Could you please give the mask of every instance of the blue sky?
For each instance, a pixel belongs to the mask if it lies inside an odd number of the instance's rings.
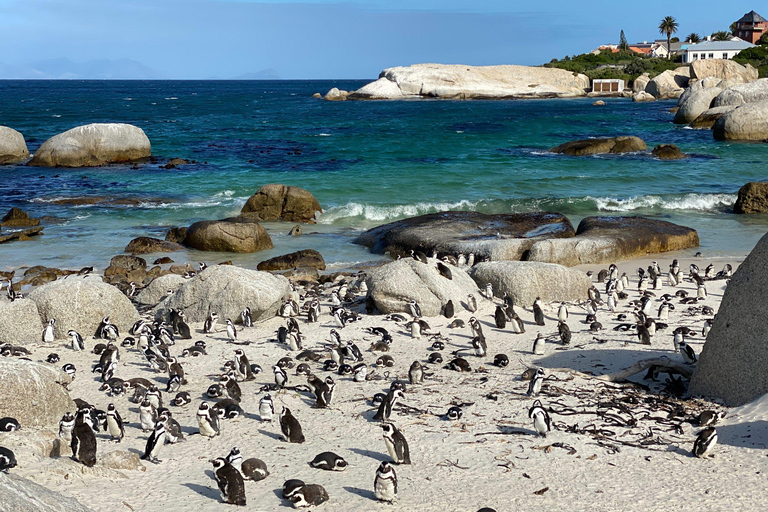
[[[472,65],[513,64],[537,65],[563,55],[582,53],[604,43],[617,42],[622,28],[631,42],[661,38],[656,27],[663,16],[672,15],[679,21],[681,37],[691,32],[705,34],[724,29],[746,12],[761,9],[758,3],[735,0],[726,3],[709,0],[698,1],[695,9],[682,2],[644,3],[595,0],[586,3],[569,0],[526,2],[515,0],[369,0],[347,1],[319,0],[287,1],[277,0],[0,0],[0,47],[6,50],[0,54],[0,63],[22,65],[63,57],[78,62],[96,59],[132,59],[152,68],[167,78],[226,78],[273,67],[282,78],[374,78],[385,67],[423,62],[460,63]]]

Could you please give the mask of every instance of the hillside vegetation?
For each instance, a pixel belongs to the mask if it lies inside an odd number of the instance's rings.
[[[554,59],[543,66],[563,69],[587,75],[592,79],[624,79],[627,85],[643,73],[649,73],[651,79],[666,70],[671,70],[681,66],[681,57],[679,56],[671,60],[641,56],[631,51],[621,51],[613,54],[610,50],[605,50],[597,54],[588,53],[565,58],[561,60]]]

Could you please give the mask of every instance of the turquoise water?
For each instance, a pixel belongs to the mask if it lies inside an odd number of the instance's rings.
[[[65,267],[103,266],[135,236],[164,236],[167,227],[234,215],[261,185],[274,182],[305,187],[317,197],[325,211],[316,226],[305,226],[305,237],[287,237],[291,224],[266,223],[276,248],[251,255],[177,253],[171,256],[178,261],[216,261],[230,259],[249,267],[268,257],[304,248],[318,248],[333,269],[380,258],[349,242],[360,230],[408,216],[448,209],[476,210],[491,213],[549,210],[565,213],[575,224],[585,216],[597,214],[644,214],[697,228],[705,256],[745,255],[768,229],[768,216],[738,216],[729,212],[739,186],[748,181],[766,179],[767,144],[714,142],[710,131],[695,131],[671,124],[670,101],[639,105],[624,99],[606,99],[607,107],[592,106],[593,99],[524,101],[480,101],[326,102],[310,97],[336,86],[353,90],[365,82],[345,81],[0,81],[0,124],[22,131],[32,152],[47,138],[75,126],[93,122],[127,122],[143,128],[153,144],[153,154],[163,160],[178,157],[201,162],[169,170],[158,168],[163,162],[89,169],[47,169],[18,166],[0,166],[0,212],[17,205],[37,217],[47,217],[45,235],[33,241],[0,245],[0,270],[35,264]],[[570,139],[635,134],[650,144],[673,143],[695,156],[684,161],[662,162],[643,155],[576,158],[549,154],[545,150]],[[53,200],[90,195],[141,201],[139,206],[112,205],[74,206],[52,204]]]

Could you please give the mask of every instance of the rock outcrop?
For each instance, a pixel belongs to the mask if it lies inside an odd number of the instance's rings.
[[[726,106],[737,107],[745,104],[768,100],[768,78],[763,78],[750,83],[739,84],[733,85],[722,91],[713,101],[713,107],[719,107]]]
[[[715,97],[722,92],[724,88],[721,84],[724,81],[713,77],[709,77],[694,83],[680,96],[678,104],[679,106],[674,118],[674,123],[679,124],[688,124],[692,122],[704,112],[710,108]]]
[[[680,97],[687,86],[690,79],[689,67],[681,67],[674,70],[666,70],[649,81],[645,89],[646,92],[652,95],[657,99],[676,99]]]
[[[167,297],[169,291],[175,293],[187,280],[180,275],[171,273],[154,278],[151,283],[141,290],[136,297],[136,301],[140,304],[153,306],[159,303]]]
[[[261,271],[280,271],[300,267],[311,267],[320,270],[326,270],[326,265],[324,259],[318,251],[311,249],[307,249],[287,254],[278,256],[261,262],[257,265],[257,269]]]
[[[732,60],[726,59],[708,59],[704,60],[694,60],[690,66],[690,78],[701,80],[710,77],[729,80],[735,83],[747,83],[758,79],[758,70],[748,64],[744,66]]]
[[[7,474],[0,472],[0,510],[18,512],[93,512],[90,508],[83,505],[77,500],[63,495],[40,485],[30,480],[13,473]]]
[[[568,142],[550,149],[550,152],[575,156],[582,156],[598,154],[614,154],[643,151],[647,150],[647,146],[645,142],[638,137],[632,136],[620,136],[618,137],[587,139]]]
[[[738,192],[737,199],[734,205],[734,213],[740,214],[763,213],[768,212],[768,182],[749,182],[740,188]]]
[[[220,220],[196,222],[188,228],[183,244],[189,247],[204,251],[213,251],[243,253],[251,253],[272,248],[273,244],[269,235],[263,227],[255,220],[240,216]]]
[[[36,219],[30,218],[28,213],[17,207],[12,207],[9,211],[0,221],[0,226],[5,227],[27,227],[39,225],[40,220]]]
[[[717,120],[713,126],[713,137],[718,140],[764,141],[768,140],[768,99],[760,101],[744,104],[725,114]]]
[[[524,307],[530,307],[538,296],[546,303],[557,301],[576,301],[587,300],[587,291],[591,285],[591,281],[585,272],[550,263],[523,261],[519,262],[509,261],[481,262],[468,271],[480,289],[484,289],[488,283],[492,284],[495,296],[502,297],[505,293],[512,297],[514,304]]]
[[[104,272],[104,276],[108,278],[115,276],[125,276],[125,282],[134,282],[139,286],[147,276],[147,262],[142,258],[129,255],[117,255],[112,258],[109,265]]]
[[[633,83],[632,92],[635,93],[644,92],[646,87],[650,80],[650,77],[648,73],[644,73],[635,79]]]
[[[349,91],[341,90],[335,87],[330,90],[326,94],[323,98],[327,101],[342,101],[346,100],[349,95]]]
[[[680,150],[678,146],[671,144],[662,144],[655,147],[651,152],[653,156],[659,159],[664,160],[676,160],[681,159],[688,158],[688,155]]]
[[[22,161],[29,157],[29,153],[23,136],[20,132],[5,126],[0,126],[0,165],[17,163]]]
[[[476,212],[448,211],[400,220],[370,229],[356,238],[354,243],[368,247],[375,253],[388,253],[392,255],[410,255],[410,250],[418,250],[430,255],[435,251],[442,254],[474,253],[478,258],[519,260],[537,239],[575,236],[573,227],[567,217],[557,213],[543,212],[520,214],[503,214],[489,215]]]
[[[513,99],[571,97],[584,96],[590,84],[588,76],[556,68],[518,66],[512,65],[488,66],[479,66],[428,64],[417,64],[412,66],[388,68],[381,72],[379,79],[351,93],[348,98],[357,100],[380,99],[435,98],[463,100],[472,99]]]
[[[291,222],[314,223],[316,213],[322,213],[322,209],[316,198],[309,192],[302,188],[277,184],[269,184],[263,186],[252,196],[248,200],[241,210],[241,214],[246,214],[250,217],[260,221],[282,220]]]
[[[177,243],[150,237],[139,237],[130,241],[123,251],[132,254],[143,254],[163,252],[173,252],[185,249],[182,245]]]
[[[22,359],[0,357],[0,417],[12,417],[17,419],[23,428],[34,426],[57,426],[64,412],[76,412],[76,406],[63,386],[71,382],[70,377],[57,367],[46,363],[39,363]]]
[[[553,263],[569,266],[584,264],[611,263],[622,260],[638,258],[650,254],[683,249],[698,246],[699,240],[697,232],[693,229],[660,220],[641,217],[597,216],[583,219],[577,229],[577,237],[565,239],[554,239],[537,241],[530,249],[529,260]]]
[[[40,315],[36,305],[32,300],[26,299],[18,299],[12,302],[4,301],[0,301],[0,344],[7,342],[16,345],[26,345],[41,341],[41,335],[43,327],[40,319]]]
[[[368,297],[372,299],[379,313],[409,312],[407,304],[410,300],[416,300],[424,316],[431,317],[439,315],[448,300],[452,300],[456,311],[460,310],[466,302],[467,295],[471,293],[478,297],[478,289],[475,283],[464,270],[454,267],[450,267],[452,279],[448,279],[440,274],[436,266],[437,260],[430,258],[426,264],[411,258],[403,258],[373,270],[367,277]]]
[[[109,316],[112,323],[126,333],[139,317],[138,313],[128,298],[115,287],[106,283],[98,275],[89,275],[84,277],[62,279],[40,286],[29,293],[28,298],[35,302],[44,324],[51,318],[56,318],[55,329],[57,338],[65,338],[68,330],[73,329],[80,333],[86,341],[94,335],[99,324],[105,316]]]
[[[765,290],[768,285],[768,235],[765,235],[733,275],[724,293],[720,307],[700,355],[689,389],[690,394],[722,399],[727,406],[737,406],[747,403],[768,392],[768,372],[764,371],[768,364],[768,324],[765,320]]]
[[[651,94],[644,91],[640,91],[633,94],[632,99],[633,102],[651,102],[657,99]]]
[[[729,112],[735,109],[735,107],[727,106],[723,106],[721,107],[716,107],[710,108],[700,114],[695,120],[691,122],[689,126],[694,129],[712,129],[717,120],[719,119]]]
[[[288,296],[290,290],[288,279],[265,272],[245,269],[229,265],[215,265],[207,268],[192,279],[186,281],[162,306],[162,312],[166,312],[168,308],[182,309],[190,322],[203,322],[210,312],[216,312],[223,323],[228,317],[235,321],[246,306],[250,307],[253,320],[257,321],[272,318],[277,312],[282,303]]]
[[[151,153],[151,144],[143,130],[133,125],[117,123],[96,123],[77,127],[57,135],[45,141],[35,153],[29,164],[34,166],[55,167],[78,167],[97,166],[109,163],[128,162],[149,157]]]

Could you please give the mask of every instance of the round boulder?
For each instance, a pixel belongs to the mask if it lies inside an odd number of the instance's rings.
[[[652,155],[657,158],[663,160],[674,160],[683,159],[688,157],[688,155],[682,152],[676,145],[670,144],[662,144],[655,147],[652,151]]]
[[[159,303],[167,297],[169,290],[175,293],[186,281],[182,276],[172,273],[155,278],[136,296],[136,301],[140,304],[153,306]]]
[[[309,192],[302,188],[277,184],[269,184],[263,186],[252,196],[248,200],[242,209],[242,214],[247,214],[257,220],[267,221],[274,220],[283,220],[293,222],[314,223],[316,212],[322,213],[322,209],[316,198]]]
[[[254,321],[273,318],[290,291],[289,283],[286,278],[266,272],[250,270],[228,265],[215,265],[207,268],[192,279],[187,280],[168,300],[163,303],[161,312],[166,312],[168,308],[182,309],[190,322],[203,322],[210,312],[216,312],[223,323],[228,318],[236,320],[246,306],[251,308],[252,317]]]
[[[414,299],[418,303],[424,316],[431,317],[439,315],[443,306],[451,299],[458,311],[470,293],[477,295],[478,289],[475,283],[464,270],[450,266],[451,280],[445,277],[437,270],[437,260],[430,258],[426,264],[411,258],[403,258],[373,270],[367,277],[368,295],[381,313],[408,312],[408,302]]]
[[[540,297],[544,303],[556,301],[578,301],[587,299],[587,291],[591,285],[591,281],[585,272],[550,263],[533,262],[496,261],[479,263],[470,270],[470,274],[480,288],[484,289],[488,283],[492,284],[495,296],[502,297],[505,292],[512,298],[515,305],[519,304],[523,307],[530,307],[536,298]]]
[[[633,102],[652,102],[657,99],[651,94],[644,91],[639,91],[633,94],[632,99]]]
[[[212,251],[246,253],[251,253],[272,248],[273,246],[270,236],[262,226],[254,220],[242,217],[232,217],[227,219],[212,221],[202,221],[192,224],[187,230],[183,245],[204,251]]]
[[[681,96],[679,100],[679,107],[675,114],[673,122],[677,124],[688,124],[692,122],[704,112],[710,108],[714,98],[718,96],[723,89],[719,85],[721,80],[709,77],[699,81],[690,86]]]
[[[326,265],[322,256],[318,251],[311,249],[307,249],[275,257],[261,262],[257,265],[257,269],[261,271],[278,271],[291,269],[299,267],[312,267],[321,270],[326,270]]]
[[[717,120],[733,110],[736,107],[726,106],[716,107],[710,108],[700,114],[689,126],[694,129],[712,129]]]
[[[90,508],[83,505],[76,499],[51,490],[33,481],[12,473],[7,474],[0,472],[0,510],[18,512],[93,512]]]
[[[86,339],[92,337],[103,318],[109,316],[112,323],[125,333],[139,318],[138,313],[129,299],[117,288],[106,283],[98,275],[89,275],[84,277],[75,276],[55,281],[41,286],[29,293],[28,298],[36,304],[44,324],[51,318],[56,318],[55,329],[57,338],[64,338],[68,330],[74,329]]]
[[[768,182],[750,182],[739,188],[737,199],[734,205],[734,213],[740,214],[763,213],[768,212]]]
[[[133,281],[137,283],[141,283],[145,279],[147,264],[143,258],[129,255],[117,255],[112,258],[109,266],[105,269],[104,276],[109,278],[118,275],[125,276],[128,282]]]
[[[23,428],[33,426],[57,426],[64,412],[75,412],[77,408],[65,388],[71,381],[70,377],[60,369],[46,363],[39,363],[22,359],[0,357],[0,417],[12,417],[17,419]]]
[[[131,254],[143,254],[163,252],[174,252],[185,248],[181,244],[150,237],[139,237],[130,241],[128,245],[125,247],[124,251]]]
[[[632,136],[620,136],[618,137],[587,139],[574,141],[565,143],[551,149],[550,152],[575,156],[582,156],[598,154],[637,152],[647,150],[647,146],[645,142],[638,137]]]
[[[17,163],[22,161],[29,157],[29,153],[23,136],[20,132],[5,126],[0,126],[0,165]]]
[[[97,166],[109,163],[127,162],[149,157],[151,153],[151,143],[142,129],[132,125],[119,123],[96,123],[77,127],[55,136],[45,141],[35,153],[29,164],[34,166],[55,167],[78,167]]]
[[[26,299],[20,299],[12,302],[0,301],[0,343],[6,342],[17,345],[26,345],[41,341],[41,337],[43,326],[37,306],[32,300]]]
[[[713,129],[713,137],[717,140],[733,140],[756,141],[764,141],[768,140],[768,98],[766,100],[745,104],[727,113],[715,122]]]

